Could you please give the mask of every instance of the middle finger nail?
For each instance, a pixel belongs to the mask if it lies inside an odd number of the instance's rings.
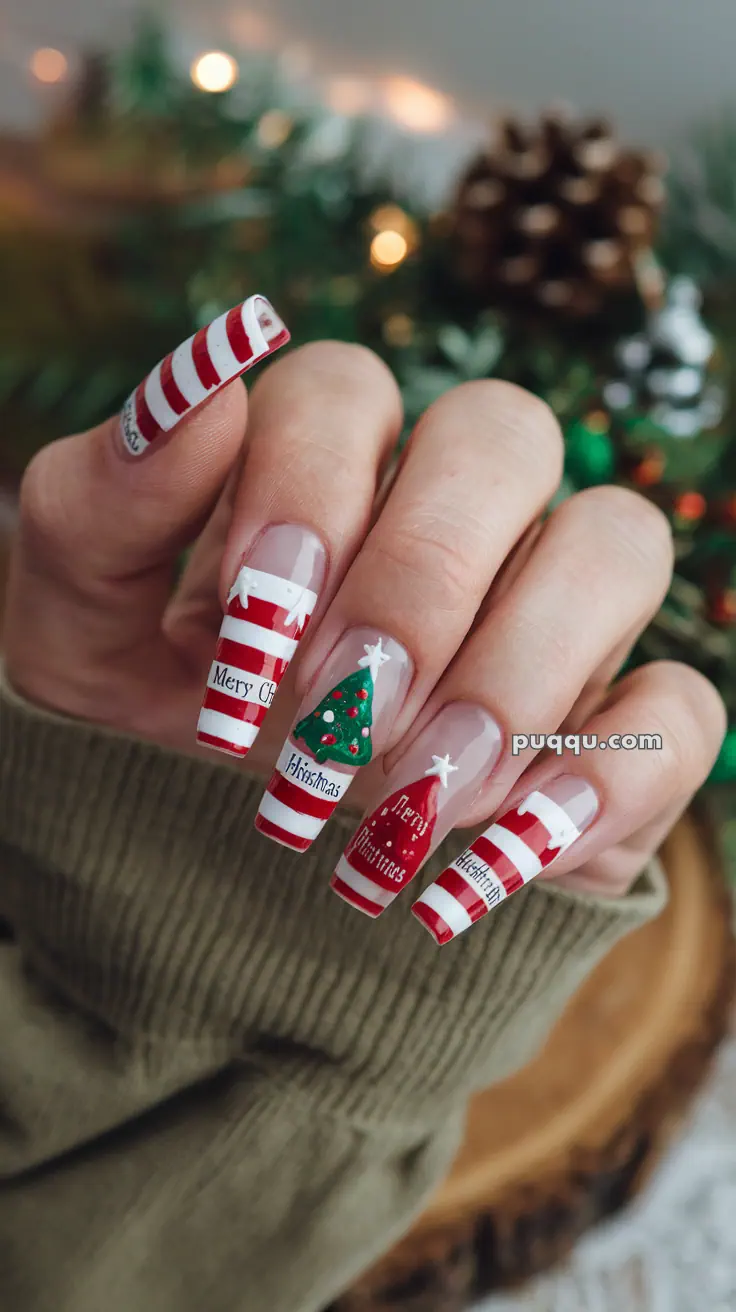
[[[281,752],[254,822],[258,831],[293,850],[304,851],[311,845],[347,790],[358,769],[367,764],[386,744],[391,726],[402,705],[412,677],[413,664],[405,648],[394,639],[370,627],[350,629],[336,645],[299,710],[296,722]]]

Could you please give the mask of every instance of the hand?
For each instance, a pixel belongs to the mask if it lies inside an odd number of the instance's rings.
[[[263,373],[249,401],[238,383],[223,388],[134,458],[125,450],[118,420],[44,448],[26,471],[8,601],[5,656],[9,680],[26,698],[67,715],[91,720],[186,751],[194,746],[199,704],[209,676],[218,725],[241,715],[254,741],[247,766],[265,772],[272,767],[290,724],[298,721],[265,798],[259,828],[293,847],[307,847],[367,755],[374,763],[358,773],[351,799],[381,802],[338,868],[335,889],[371,915],[381,912],[451,827],[477,825],[504,807],[511,817],[465,865],[416,912],[445,937],[440,909],[462,904],[453,933],[557,857],[552,873],[571,885],[614,895],[625,891],[709,771],[724,730],[724,710],[713,687],[689,667],[662,661],[637,670],[610,687],[632,643],[658,608],[671,576],[672,550],[667,520],[650,502],[621,488],[600,487],[570,497],[541,526],[539,517],[558,485],[564,453],[559,429],[547,406],[513,386],[493,381],[463,385],[434,404],[417,426],[378,514],[375,495],[402,424],[395,381],[375,356],[355,346],[321,342],[291,353]],[[589,735],[660,735],[659,750],[593,749],[559,756],[530,747],[512,755],[511,735],[557,732]],[[263,591],[279,585],[279,648],[254,671],[231,638],[223,637],[210,670],[224,610],[239,639],[270,604]],[[272,693],[284,674],[272,711],[238,699]],[[311,622],[292,667],[285,670],[311,609]],[[174,585],[179,554],[194,542],[186,567]],[[245,756],[244,728],[230,749]],[[303,613],[284,613],[293,594]]]

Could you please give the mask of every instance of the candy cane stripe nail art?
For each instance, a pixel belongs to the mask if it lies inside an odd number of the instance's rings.
[[[428,887],[412,907],[413,913],[441,945],[448,942],[552,864],[571,846],[594,819],[599,805],[595,790],[578,776],[564,775],[550,782],[543,791],[534,791],[516,807],[501,816]]]
[[[172,430],[181,419],[215,392],[290,341],[289,331],[264,296],[255,295],[200,330],[159,363],[128,399],[121,414],[120,425],[123,441],[128,452],[135,456],[141,455],[162,435]]]
[[[230,590],[214,658],[210,670],[197,730],[198,743],[241,758],[250,750],[317,603],[316,587],[322,580],[325,553],[321,544],[311,533],[296,526],[274,526],[263,535],[248,563],[243,563]],[[272,560],[300,578],[289,578],[258,566]]]

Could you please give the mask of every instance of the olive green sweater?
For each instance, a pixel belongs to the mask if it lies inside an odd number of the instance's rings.
[[[251,831],[261,784],[226,765],[186,757],[37,710],[5,688],[0,694],[0,1183],[0,1308],[15,1312],[310,1312],[326,1304],[403,1231],[447,1169],[461,1134],[465,1101],[472,1090],[505,1076],[531,1056],[575,987],[619,937],[660,910],[666,893],[656,862],[618,904],[568,895],[541,881],[520,892],[455,943],[439,950],[399,901],[375,924],[355,913],[329,892],[328,879],[354,819],[335,819],[307,856],[291,855]]]

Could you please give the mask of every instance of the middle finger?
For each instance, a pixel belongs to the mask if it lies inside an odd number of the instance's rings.
[[[556,423],[546,404],[510,385],[496,382],[467,384],[444,397],[429,410],[414,434],[395,486],[316,635],[301,673],[305,695],[261,805],[256,828],[273,839],[302,852],[309,847],[360,768],[399,739],[466,636],[494,576],[510,550],[553,493],[561,472],[562,440]]]

